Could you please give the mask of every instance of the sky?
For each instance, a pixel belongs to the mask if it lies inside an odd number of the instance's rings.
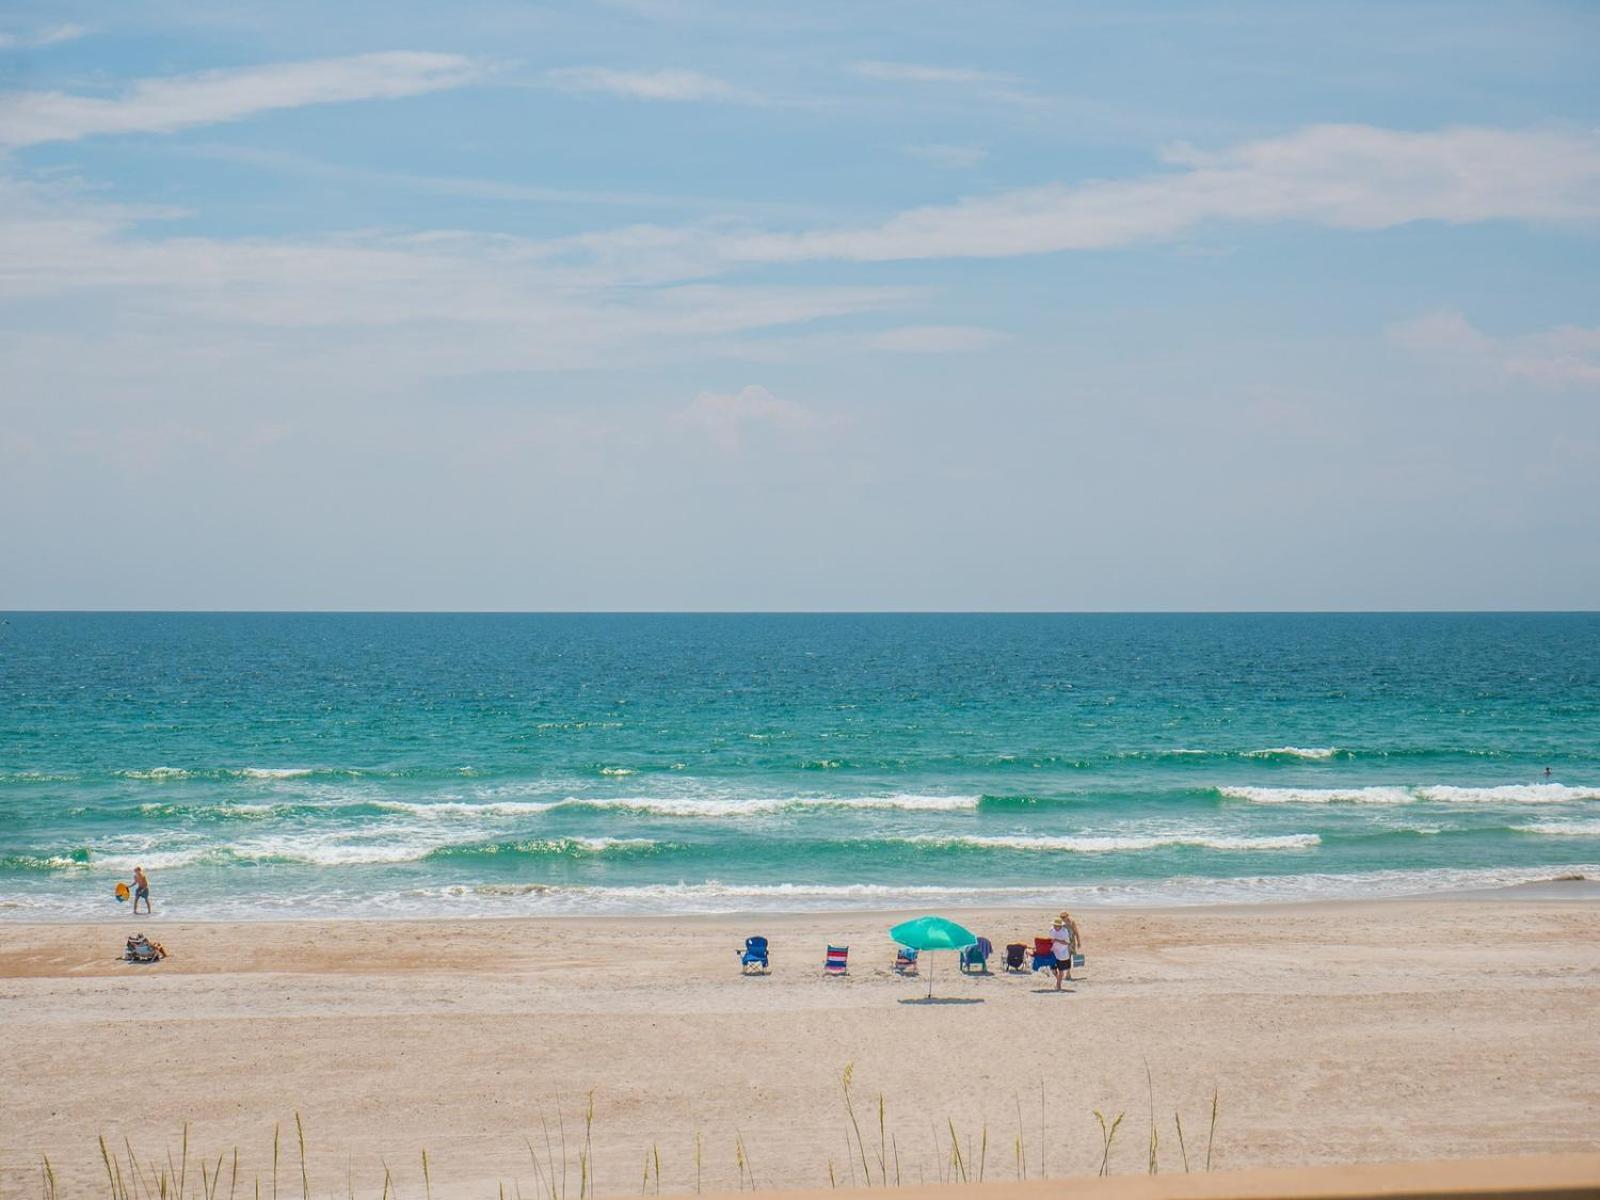
[[[1594,609],[1600,598],[1600,5],[1576,2],[797,4],[644,0],[593,3],[8,2],[0,23],[0,609],[935,610]]]

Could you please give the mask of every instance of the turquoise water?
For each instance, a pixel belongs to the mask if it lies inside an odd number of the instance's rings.
[[[151,873],[158,912],[181,916],[462,915],[817,908],[948,903],[1164,903],[1425,892],[1600,869],[1600,615],[615,616],[17,614],[0,634],[0,918],[45,919],[117,915],[111,887],[139,862]]]

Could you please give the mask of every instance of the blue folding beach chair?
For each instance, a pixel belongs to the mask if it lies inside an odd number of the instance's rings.
[[[770,971],[768,944],[768,938],[756,936],[747,938],[744,950],[740,952],[741,972],[747,974],[756,968],[763,972]]]
[[[1035,938],[1032,954],[1031,969],[1035,971],[1052,968],[1056,965],[1056,958],[1053,952],[1053,940],[1049,938]]]
[[[902,946],[897,948],[897,954],[893,969],[896,974],[908,976],[917,975],[919,971],[918,962],[918,950]]]
[[[980,937],[976,943],[961,950],[959,962],[960,970],[967,974],[977,973],[988,974],[987,962],[993,951],[993,945],[988,939]]]

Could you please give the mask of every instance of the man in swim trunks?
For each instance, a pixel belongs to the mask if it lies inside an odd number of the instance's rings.
[[[133,873],[134,913],[138,912],[138,903],[142,899],[146,906],[146,914],[151,915],[149,881],[141,866],[136,866]]]
[[[1052,928],[1052,954],[1055,960],[1054,971],[1056,982],[1056,990],[1062,990],[1063,979],[1071,980],[1072,955],[1081,942],[1078,928],[1068,912],[1062,911],[1054,922]]]

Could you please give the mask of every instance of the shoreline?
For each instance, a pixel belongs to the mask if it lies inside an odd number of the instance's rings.
[[[715,922],[725,920],[779,921],[792,918],[911,916],[933,908],[945,913],[972,914],[1049,908],[1050,904],[983,903],[944,903],[932,896],[925,905],[869,905],[783,910],[759,908],[688,912],[580,912],[420,914],[370,913],[245,916],[140,916],[149,921],[168,920],[178,924],[212,925],[359,924],[382,923],[411,924],[450,923],[615,921],[620,922]],[[1073,898],[1065,906],[1093,914],[1150,915],[1179,913],[1264,913],[1339,907],[1437,902],[1446,903],[1479,901],[1587,903],[1600,901],[1600,876],[1585,874],[1558,874],[1545,878],[1484,887],[1357,897],[1341,896],[1251,900],[1175,901],[1170,903],[1108,904]],[[109,912],[93,919],[74,913],[56,918],[0,916],[0,928],[95,926],[129,923],[131,912]]]

